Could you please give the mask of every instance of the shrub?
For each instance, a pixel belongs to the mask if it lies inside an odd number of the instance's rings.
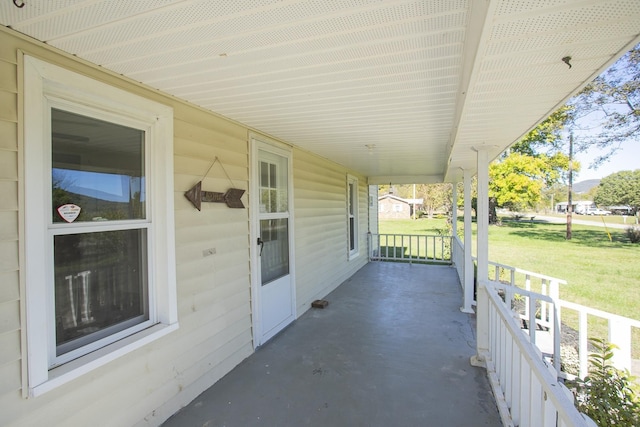
[[[631,226],[626,229],[627,238],[628,237],[632,243],[640,243],[640,227],[638,226]]]
[[[617,346],[600,339],[591,338],[590,341],[595,351],[589,354],[589,373],[587,377],[576,382],[576,405],[578,410],[586,414],[600,426],[627,426],[631,427],[640,425],[640,401],[632,386],[632,378],[627,371],[621,371],[612,366],[610,361],[613,356],[613,351]]]

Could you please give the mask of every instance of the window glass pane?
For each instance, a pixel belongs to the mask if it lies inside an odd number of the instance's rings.
[[[276,165],[271,163],[269,173],[269,187],[272,188],[277,188],[277,181],[278,183]]]
[[[139,229],[54,236],[55,310],[57,356],[149,319],[147,287],[147,264],[146,229]]]
[[[355,221],[354,217],[350,217],[349,220],[349,234],[350,250],[354,250],[355,248]]]
[[[52,136],[52,222],[96,221],[132,219],[141,219],[146,217],[145,209],[144,131],[53,108],[51,114]]]
[[[265,162],[260,162],[260,186],[263,187],[269,187],[269,164]]]
[[[287,158],[271,153],[261,152],[260,156],[267,160],[260,162],[260,213],[278,213],[287,212],[288,208],[288,179],[287,174],[288,162]]]
[[[263,244],[261,259],[262,286],[289,273],[288,223],[288,219],[284,218],[282,219],[260,220],[261,236]]]
[[[348,204],[349,214],[353,215],[354,213],[354,185],[353,183],[349,183],[348,188],[348,193],[349,191],[348,198]]]

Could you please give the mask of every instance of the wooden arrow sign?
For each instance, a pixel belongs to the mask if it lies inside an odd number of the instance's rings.
[[[244,208],[241,198],[245,190],[232,188],[228,189],[225,193],[202,191],[201,186],[202,182],[200,181],[185,193],[185,197],[200,211],[202,202],[226,203],[229,208]]]

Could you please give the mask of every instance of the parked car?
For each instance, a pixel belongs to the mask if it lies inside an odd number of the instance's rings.
[[[586,210],[586,214],[589,215],[610,215],[611,213],[610,211],[601,209],[599,208],[589,208]]]

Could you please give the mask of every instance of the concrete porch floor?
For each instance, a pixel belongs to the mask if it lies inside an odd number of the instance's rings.
[[[459,312],[462,298],[455,271],[452,267],[371,262],[326,297],[330,305],[324,309],[311,309],[218,382],[165,422],[164,427],[191,426],[267,426],[272,427],[301,426],[500,426],[501,422],[484,369],[470,366],[469,359],[474,354],[475,342],[474,316]]]

